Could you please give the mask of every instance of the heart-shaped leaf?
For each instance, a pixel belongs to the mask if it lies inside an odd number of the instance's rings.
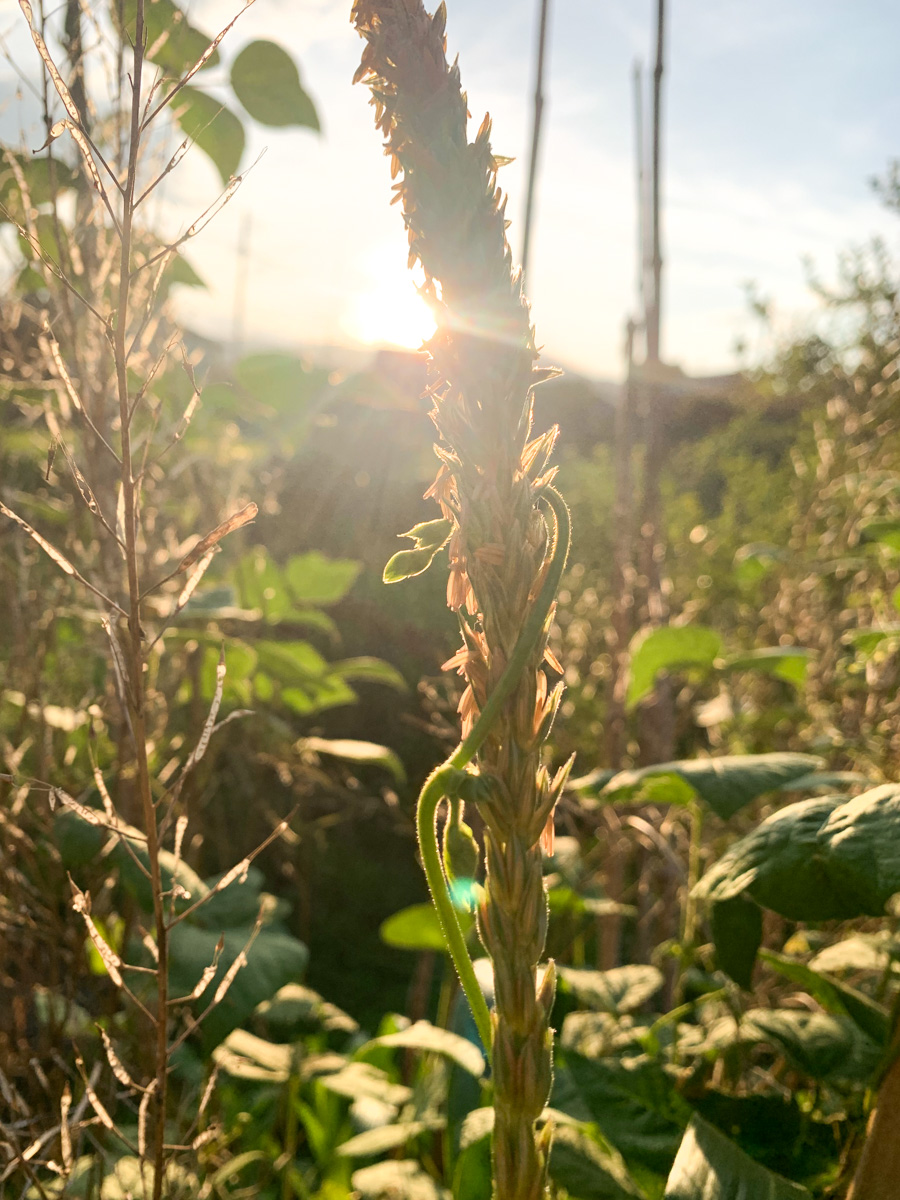
[[[237,98],[250,115],[261,124],[272,127],[299,126],[320,131],[319,119],[313,102],[301,85],[298,67],[282,45],[266,40],[258,40],[250,43],[238,55],[231,67],[231,84]]]

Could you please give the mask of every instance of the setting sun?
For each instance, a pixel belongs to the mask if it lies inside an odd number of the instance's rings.
[[[399,272],[395,269],[396,259],[392,252],[390,259],[381,255],[373,256],[373,270],[367,287],[351,301],[345,320],[345,329],[348,335],[368,345],[388,344],[416,350],[435,332],[435,321],[427,305],[418,292],[414,281],[407,272]]]

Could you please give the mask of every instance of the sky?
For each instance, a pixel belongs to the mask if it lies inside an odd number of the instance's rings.
[[[900,225],[874,196],[870,182],[900,151],[899,5],[893,0],[668,0],[663,113],[663,357],[693,373],[716,373],[736,368],[735,342],[755,337],[744,288],[749,281],[771,301],[780,337],[807,329],[816,309],[803,261],[810,259],[823,279],[833,278],[839,253],[878,234],[900,249]],[[248,344],[415,343],[430,330],[406,266],[406,239],[364,87],[350,87],[362,44],[349,23],[349,0],[255,0],[223,45],[226,60],[255,36],[281,41],[295,57],[322,119],[322,136],[303,130],[251,129],[245,163],[267,150],[230,203],[187,253],[210,287],[207,293],[181,291],[180,315],[198,331],[227,338],[233,334],[240,237],[250,242],[242,339]],[[543,140],[528,290],[545,359],[594,377],[621,378],[624,321],[636,308],[636,224],[632,66],[637,58],[652,69],[655,0],[551,0]],[[515,157],[499,179],[510,195],[511,243],[519,255],[530,127],[537,0],[448,0],[448,52],[458,54],[474,128],[491,112],[495,152]],[[170,234],[182,230],[219,190],[217,175],[196,151],[168,178],[155,217]],[[0,31],[19,65],[32,53],[15,0],[0,0]],[[193,23],[213,33],[236,11],[226,0],[194,0],[187,6]],[[0,135],[10,138],[15,79],[0,59]]]

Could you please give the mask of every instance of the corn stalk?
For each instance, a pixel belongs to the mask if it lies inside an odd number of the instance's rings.
[[[473,800],[485,824],[486,878],[478,910],[478,931],[494,965],[495,1007],[489,1019],[495,1115],[492,1151],[496,1200],[537,1200],[545,1195],[550,1128],[536,1129],[552,1080],[552,1033],[548,1024],[556,987],[553,964],[540,965],[548,923],[541,850],[552,842],[553,810],[568,768],[551,781],[540,754],[562,695],[561,683],[551,688],[543,662],[557,668],[546,639],[554,605],[543,588],[560,573],[567,527],[564,505],[551,501],[553,469],[547,469],[557,430],[532,437],[533,386],[554,372],[540,369],[529,312],[505,235],[505,200],[497,184],[498,159],[492,154],[488,116],[471,143],[467,135],[467,106],[457,67],[446,62],[444,5],[431,17],[417,0],[357,0],[352,16],[366,43],[356,78],[369,84],[409,235],[410,265],[420,261],[426,277],[423,290],[439,326],[429,345],[439,470],[428,495],[438,501],[449,535],[448,605],[459,614],[463,645],[445,667],[458,669],[467,682],[460,704],[464,750],[474,733],[479,744],[468,782],[441,770],[428,786],[454,801],[448,831],[460,828],[461,797]],[[441,910],[447,882],[431,866],[428,877]],[[542,515],[542,499],[553,505],[557,539]],[[419,809],[424,858],[431,836]],[[480,1006],[466,978],[462,978],[475,1010]],[[458,752],[460,771],[469,760]]]

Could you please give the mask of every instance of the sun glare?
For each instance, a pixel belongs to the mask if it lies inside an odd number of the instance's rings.
[[[429,308],[419,295],[412,277],[406,273],[398,275],[384,271],[370,281],[372,285],[357,295],[350,308],[345,325],[347,333],[357,340],[369,345],[392,345],[415,350],[435,332],[435,323]]]

